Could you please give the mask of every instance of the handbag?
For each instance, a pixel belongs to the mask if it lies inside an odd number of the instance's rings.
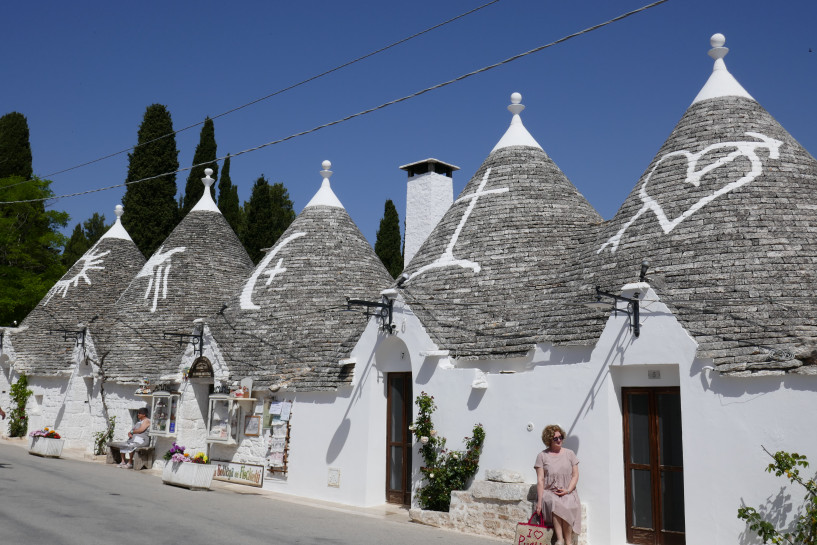
[[[514,540],[514,545],[551,545],[553,534],[553,526],[545,524],[543,516],[534,513],[527,522],[518,522],[516,528]],[[534,517],[538,518],[539,523],[533,523]]]

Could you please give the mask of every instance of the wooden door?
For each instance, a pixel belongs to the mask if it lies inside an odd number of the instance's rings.
[[[404,373],[387,373],[387,444],[386,453],[387,459],[386,492],[387,502],[406,505],[410,505],[411,500],[412,437],[409,427],[412,421],[412,381],[410,372]]]
[[[682,440],[680,394],[679,388],[623,388],[624,454],[625,494],[627,537],[628,543],[652,545],[676,545],[685,543]]]

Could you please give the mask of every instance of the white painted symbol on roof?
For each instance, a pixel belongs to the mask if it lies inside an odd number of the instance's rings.
[[[275,266],[269,270],[267,267],[273,259],[288,243],[307,234],[304,232],[298,232],[292,234],[282,241],[271,251],[270,251],[259,264],[250,278],[245,285],[240,297],[240,305],[243,310],[256,310],[262,308],[252,302],[252,296],[257,280],[262,274],[268,276],[265,286],[269,286],[273,279],[278,275],[288,270],[281,266],[284,258],[280,258]]]
[[[161,290],[162,299],[166,298],[170,270],[172,265],[171,258],[173,254],[186,251],[186,247],[178,247],[163,253],[163,245],[150,258],[136,276],[137,278],[151,276],[143,299],[148,299],[152,288],[154,289],[152,304],[150,311],[152,314],[157,308],[158,298]]]
[[[600,253],[609,245],[611,253],[615,252],[625,232],[641,215],[650,210],[654,213],[665,234],[669,233],[682,222],[700,209],[719,197],[753,181],[762,173],[763,165],[755,150],[761,148],[768,149],[769,159],[778,159],[781,141],[753,132],[744,133],[761,141],[724,142],[711,145],[694,154],[684,150],[667,153],[658,160],[644,180],[639,191],[639,196],[644,204],[634,216],[613,236],[600,247],[596,253]],[[739,157],[746,157],[751,165],[750,171],[742,177],[725,185],[700,199],[678,217],[672,220],[668,219],[662,207],[647,192],[647,185],[656,169],[667,159],[680,156],[688,160],[685,182],[699,188],[703,176],[716,169],[733,161]],[[735,148],[735,150],[699,170],[695,170],[699,160],[708,153],[722,148]]]
[[[456,259],[453,254],[453,249],[457,242],[463,228],[474,208],[479,197],[486,195],[505,193],[509,191],[508,187],[489,190],[484,190],[492,168],[488,168],[485,173],[481,182],[477,189],[474,193],[461,197],[453,203],[456,204],[465,201],[470,201],[461,219],[459,224],[455,230],[449,243],[442,255],[433,262],[422,267],[412,274],[411,278],[414,278],[427,271],[432,269],[453,266],[458,266],[464,268],[470,268],[476,273],[480,272],[481,266],[477,263],[473,261],[462,259]]]
[[[83,255],[78,261],[83,263],[82,268],[78,274],[71,278],[66,280],[60,280],[50,289],[45,298],[44,305],[47,305],[55,293],[61,290],[63,299],[66,296],[70,286],[77,287],[80,279],[84,280],[86,284],[91,285],[92,283],[88,275],[89,270],[103,270],[106,268],[99,265],[104,261],[101,258],[110,253],[110,250],[100,253],[96,253],[95,249],[96,245]]]

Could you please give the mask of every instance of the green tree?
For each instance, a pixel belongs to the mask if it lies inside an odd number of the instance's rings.
[[[170,113],[164,105],[154,104],[147,108],[138,132],[137,147],[129,155],[128,182],[155,177],[149,180],[128,185],[122,203],[128,213],[122,217],[122,222],[136,245],[145,255],[150,256],[155,252],[177,224],[178,206],[175,199],[176,189],[176,177],[175,172],[179,169],[178,152]]]
[[[814,545],[817,541],[817,480],[801,476],[799,467],[808,468],[807,456],[780,451],[772,455],[764,446],[763,449],[774,461],[767,466],[766,471],[778,477],[785,475],[792,484],[797,484],[805,489],[804,505],[798,510],[793,510],[790,504],[772,506],[776,511],[774,519],[781,520],[780,516],[790,512],[796,513],[793,531],[782,531],[766,520],[755,508],[746,506],[738,508],[738,518],[747,522],[750,530],[756,532],[761,539],[763,543],[771,542],[775,544],[785,543]]]
[[[242,231],[241,224],[242,216],[237,187],[232,184],[230,174],[230,156],[225,159],[218,185],[218,206],[224,217],[235,232],[238,233]]]
[[[22,114],[17,112],[11,112],[0,117],[0,178],[7,178],[13,176],[21,176],[25,181],[33,177],[32,156],[29,138],[29,130],[26,117]]]
[[[21,322],[53,285],[66,272],[61,260],[61,251],[67,239],[58,230],[67,224],[69,217],[65,212],[46,210],[43,201],[35,202],[15,202],[8,204],[0,204],[0,325],[8,325],[15,321]],[[3,201],[18,201],[53,197],[49,180],[32,179],[27,183],[22,183],[26,178],[18,176],[0,179],[0,195]]]
[[[213,168],[213,179],[218,180],[217,148],[213,121],[207,116],[200,134],[200,140],[195,151],[192,164],[197,165],[190,170],[185,189],[185,193],[182,200],[180,218],[185,216],[202,197],[204,186],[201,180],[205,177],[204,168]],[[211,188],[211,195],[215,202],[215,183]]]
[[[105,225],[105,216],[95,212],[92,217],[81,224],[77,224],[71,236],[65,246],[62,256],[62,261],[66,268],[69,268],[96,243],[110,226]]]
[[[288,192],[282,183],[276,183],[271,186],[263,175],[258,178],[253,187],[250,199],[244,206],[246,221],[242,235],[242,243],[255,264],[260,261],[264,254],[263,249],[271,248],[295,218],[293,203],[289,197]]]
[[[78,223],[75,227],[73,232],[65,246],[62,256],[62,261],[66,269],[70,268],[91,246],[81,224]]]
[[[270,186],[270,197],[272,208],[272,227],[273,241],[270,246],[276,242],[294,220],[296,216],[294,209],[294,204],[289,196],[288,192],[283,183],[279,182]]]
[[[90,218],[83,223],[84,232],[89,243],[89,247],[93,246],[104,234],[112,225],[105,225],[105,216],[95,212]]]
[[[380,222],[379,228],[376,235],[375,252],[381,260],[386,268],[394,279],[403,271],[403,255],[401,249],[400,221],[396,208],[391,200],[385,201],[384,215]]]

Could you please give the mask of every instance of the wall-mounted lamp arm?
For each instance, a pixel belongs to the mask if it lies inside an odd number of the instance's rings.
[[[640,313],[638,297],[639,293],[635,292],[633,298],[629,298],[601,290],[599,286],[596,286],[596,300],[600,302],[602,297],[608,297],[614,299],[613,309],[616,314],[619,312],[625,313],[630,319],[630,327],[635,337],[639,337],[640,333]],[[627,306],[626,310],[618,308],[615,302],[624,302]]]

